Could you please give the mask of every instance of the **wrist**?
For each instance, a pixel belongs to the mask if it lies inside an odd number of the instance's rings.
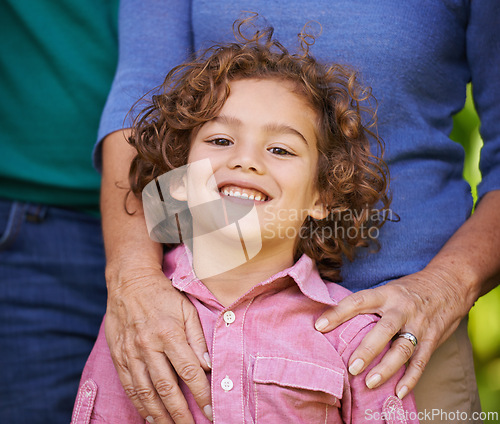
[[[153,276],[157,276],[163,273],[162,269],[163,255],[162,247],[158,244],[157,248],[145,251],[138,249],[138,253],[130,254],[130,250],[115,252],[113,259],[107,261],[105,272],[105,276],[107,284],[108,292],[115,290],[137,285],[143,283],[146,278]]]
[[[459,304],[463,305],[463,314],[467,314],[481,294],[482,282],[480,276],[476,271],[475,267],[471,266],[465,261],[459,261],[456,255],[440,252],[424,269],[424,271],[430,273],[440,280],[443,284],[447,286],[450,292],[450,296],[455,296],[460,300]]]

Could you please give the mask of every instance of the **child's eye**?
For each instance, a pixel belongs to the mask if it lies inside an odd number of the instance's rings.
[[[285,155],[296,156],[295,154],[284,148],[280,147],[272,147],[268,149],[268,151],[276,155],[285,156]]]
[[[233,144],[233,142],[224,138],[213,138],[215,139],[210,139],[205,142],[218,146],[229,146]]]

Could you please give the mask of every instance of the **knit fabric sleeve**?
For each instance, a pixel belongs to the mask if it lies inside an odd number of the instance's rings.
[[[469,22],[467,30],[467,54],[470,68],[474,102],[481,121],[480,132],[484,142],[484,146],[481,153],[480,168],[482,175],[482,181],[478,187],[478,199],[491,190],[500,190],[500,84],[498,79],[500,68],[500,38],[497,33],[500,23],[500,3],[496,0],[478,1],[470,1],[470,9]]]
[[[185,61],[192,49],[191,12],[191,2],[186,0],[121,0],[119,16],[119,61],[111,89],[101,118],[97,143],[94,149],[93,157],[96,168],[101,170],[101,144],[104,137],[113,132],[131,126],[133,115],[129,113],[132,107],[140,99],[163,82],[164,77],[175,66]]]

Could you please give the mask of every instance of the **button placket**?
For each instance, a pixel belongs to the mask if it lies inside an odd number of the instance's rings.
[[[214,331],[212,358],[212,378],[213,388],[214,416],[217,415],[219,422],[244,422],[244,415],[242,406],[244,401],[243,396],[243,388],[241,379],[243,363],[243,334],[242,329],[245,319],[246,308],[247,304],[232,305],[238,311],[225,309],[220,311]],[[224,405],[218,408],[217,405]]]

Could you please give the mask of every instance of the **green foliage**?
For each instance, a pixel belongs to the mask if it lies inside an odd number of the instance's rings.
[[[500,417],[500,287],[497,288],[478,300],[469,315],[469,334],[472,342],[475,360],[476,374],[483,412],[499,412]],[[464,109],[454,117],[454,127],[450,137],[464,146],[466,156],[464,167],[464,178],[469,182],[475,202],[477,198],[476,186],[481,180],[481,174],[478,167],[482,142],[479,132],[480,122],[473,105],[470,85],[467,91],[467,99]],[[490,419],[489,423],[494,423]]]
[[[473,103],[470,84],[467,89],[467,98],[464,108],[457,114],[453,118],[453,129],[450,135],[451,139],[459,143],[463,146],[465,151],[464,174],[464,178],[468,181],[471,186],[472,193],[476,202],[477,198],[477,192],[476,187],[481,180],[481,174],[479,168],[480,151],[483,144],[479,132],[480,122]]]

